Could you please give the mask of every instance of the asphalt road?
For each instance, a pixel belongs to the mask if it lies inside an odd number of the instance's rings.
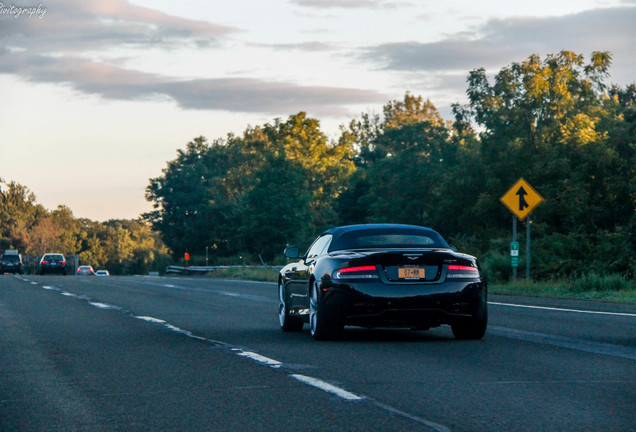
[[[490,329],[482,341],[456,341],[447,326],[424,332],[348,328],[339,342],[314,342],[307,331],[287,335],[278,330],[277,291],[275,284],[196,278],[39,276],[7,276],[0,276],[0,431],[472,431],[636,431],[636,307],[596,303],[490,296]]]

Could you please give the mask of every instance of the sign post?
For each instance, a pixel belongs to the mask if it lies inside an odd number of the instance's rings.
[[[521,178],[499,199],[513,214],[513,238],[511,244],[511,264],[513,271],[513,280],[516,280],[516,272],[519,260],[519,244],[516,239],[517,229],[517,220],[514,216],[521,220],[526,219],[526,278],[530,279],[530,253],[531,231],[530,233],[531,221],[529,215],[534,209],[538,205],[543,201],[541,195],[537,193],[531,185]]]

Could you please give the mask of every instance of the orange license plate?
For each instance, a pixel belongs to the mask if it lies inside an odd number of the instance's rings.
[[[404,279],[421,279],[425,278],[425,268],[408,267],[403,268],[398,268],[398,274],[399,278]]]

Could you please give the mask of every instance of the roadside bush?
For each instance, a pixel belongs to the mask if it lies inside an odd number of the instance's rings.
[[[613,274],[603,275],[596,273],[589,273],[587,274],[583,274],[573,279],[570,286],[570,291],[575,292],[604,291],[618,291],[630,289],[630,282],[623,276],[619,274]]]
[[[490,283],[503,283],[508,281],[511,277],[512,273],[509,254],[506,254],[499,251],[491,251],[484,254],[480,261],[485,274],[486,274]]]

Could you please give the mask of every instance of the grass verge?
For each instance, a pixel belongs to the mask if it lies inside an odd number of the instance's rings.
[[[235,267],[231,268],[219,269],[209,273],[209,275],[213,277],[232,278],[270,282],[276,283],[278,280],[278,268],[264,268],[242,267]]]
[[[629,281],[618,275],[603,276],[593,274],[581,276],[572,280],[531,281],[523,280],[501,284],[489,284],[489,292],[493,294],[515,295],[537,297],[544,297],[611,302],[629,304],[636,304],[636,281]]]

